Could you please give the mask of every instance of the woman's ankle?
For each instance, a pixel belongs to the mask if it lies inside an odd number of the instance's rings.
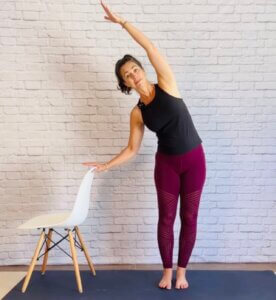
[[[183,267],[177,266],[177,268],[176,272],[181,273],[185,273],[187,269],[185,266],[185,268]]]
[[[173,268],[163,268],[163,271],[166,272],[173,272]]]

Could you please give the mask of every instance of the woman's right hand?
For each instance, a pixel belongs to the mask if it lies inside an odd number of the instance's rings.
[[[105,11],[107,15],[108,16],[103,17],[106,19],[112,22],[121,24],[122,22],[122,18],[121,18],[117,15],[111,12],[111,11],[101,0],[101,4]]]
[[[86,162],[82,163],[82,165],[90,167],[96,167],[96,172],[102,172],[107,171],[108,167],[107,163],[103,163],[91,162]]]

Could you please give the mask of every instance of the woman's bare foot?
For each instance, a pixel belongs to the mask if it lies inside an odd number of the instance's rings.
[[[164,268],[163,273],[163,275],[160,282],[159,283],[159,287],[165,289],[171,289],[172,281],[172,275],[173,273],[172,268]]]
[[[186,279],[186,275],[185,277],[186,272],[186,268],[183,268],[178,266],[177,268],[176,275],[176,283],[175,288],[178,289],[184,289],[188,288],[189,285]]]

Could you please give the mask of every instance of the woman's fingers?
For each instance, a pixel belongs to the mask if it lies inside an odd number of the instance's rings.
[[[110,11],[107,5],[105,5],[101,0],[101,3],[104,9],[107,13],[109,12],[110,14]]]
[[[102,2],[102,0],[101,1],[101,5],[104,6],[106,5]]]
[[[95,171],[100,172],[106,171],[106,164],[102,164],[94,162],[85,162],[83,163],[82,164],[82,165],[91,167],[95,167]]]
[[[106,13],[110,15],[110,11],[106,5],[105,4],[104,5],[102,1],[101,4],[104,9]]]
[[[107,15],[106,17],[105,15],[105,19],[106,19],[112,22],[118,23],[120,19],[119,17],[112,13],[110,9],[101,1],[101,4],[105,11]]]

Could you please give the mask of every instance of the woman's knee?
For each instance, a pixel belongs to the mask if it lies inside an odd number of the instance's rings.
[[[198,212],[186,212],[188,211],[185,212],[180,214],[181,222],[184,225],[188,226],[192,226],[196,225],[197,222]]]
[[[167,227],[172,226],[173,226],[175,220],[175,216],[176,217],[174,213],[170,212],[164,212],[160,214],[159,215],[159,219],[158,221],[159,225],[162,225]]]

